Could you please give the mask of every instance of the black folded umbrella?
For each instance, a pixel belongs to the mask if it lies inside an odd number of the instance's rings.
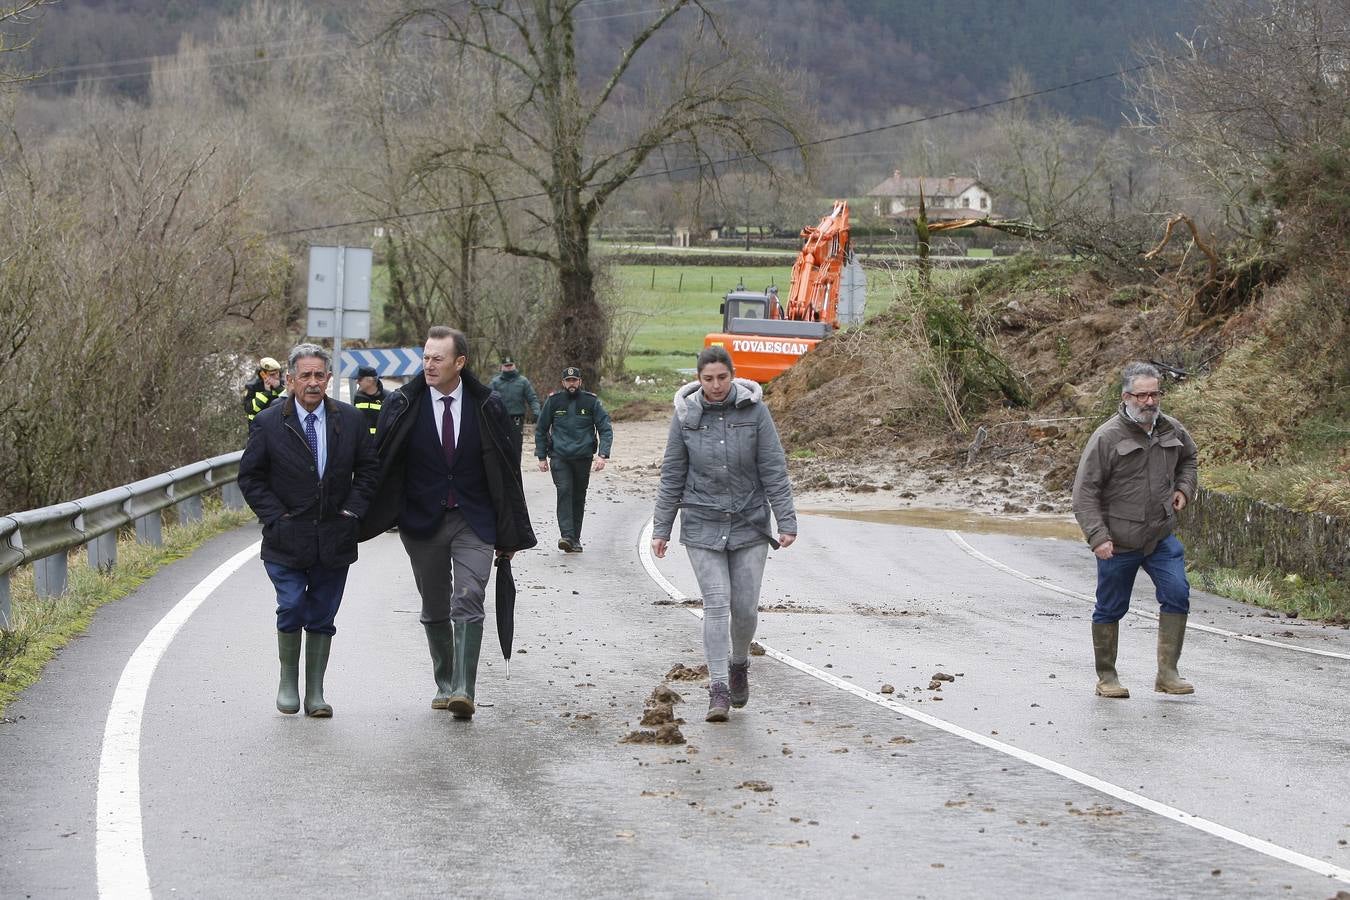
[[[497,570],[495,591],[496,613],[496,623],[499,640],[504,659],[510,660],[511,655],[514,630],[514,611],[516,595],[516,587],[511,568],[510,559],[506,557],[497,557],[495,563]]]

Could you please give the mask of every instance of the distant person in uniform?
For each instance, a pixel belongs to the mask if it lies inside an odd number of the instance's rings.
[[[798,528],[785,454],[772,415],[762,401],[762,387],[753,381],[735,378],[732,360],[723,347],[706,347],[696,358],[698,380],[677,390],[662,465],[654,514],[651,547],[656,558],[665,557],[677,511],[682,510],[680,539],[692,564],[704,602],[703,636],[710,681],[710,699],[706,722],[726,722],[730,707],[745,707],[749,698],[749,648],[755,632],[762,580],[769,547],[788,547],[795,541]],[[775,541],[771,527],[771,511],[778,535]]]
[[[421,599],[421,622],[425,630],[437,690],[430,706],[449,710],[456,719],[470,719],[475,713],[476,678],[485,618],[484,598],[495,557],[507,557],[536,545],[524,495],[520,466],[511,451],[509,418],[499,396],[475,378],[467,367],[468,347],[466,335],[443,325],[430,328],[423,352],[423,371],[387,396],[377,430],[381,483],[362,529],[362,539],[375,536],[397,524]]]
[[[530,380],[519,372],[513,357],[505,356],[501,359],[499,372],[491,381],[489,387],[499,393],[513,425],[512,437],[516,460],[518,466],[522,458],[523,428],[527,413],[537,421],[540,413],[540,402]]]
[[[371,436],[375,434],[382,405],[387,393],[374,367],[362,366],[357,369],[357,391],[353,399],[353,405],[365,416]]]
[[[251,427],[257,415],[283,395],[281,364],[271,357],[262,357],[260,361],[253,380],[247,383],[242,401],[247,420]]]
[[[1097,579],[1096,602],[1092,617],[1092,636],[1098,681],[1095,692],[1102,697],[1129,698],[1129,691],[1120,684],[1115,667],[1120,621],[1129,607],[1134,582],[1140,567],[1152,578],[1160,606],[1155,691],[1173,694],[1193,694],[1193,686],[1180,678],[1177,667],[1182,649],[1189,608],[1189,591],[1182,545],[1173,533],[1177,515],[1195,495],[1197,487],[1197,447],[1182,424],[1161,412],[1160,372],[1150,364],[1134,361],[1123,369],[1121,401],[1117,412],[1092,434],[1081,456],[1073,489],[1073,510],[1087,542],[1096,557]]]
[[[357,559],[358,521],[365,515],[377,482],[379,460],[363,418],[352,406],[325,396],[331,373],[329,352],[306,342],[291,349],[288,368],[290,396],[261,412],[253,423],[239,467],[238,484],[248,504],[263,524],[261,557],[277,596],[276,622],[281,673],[276,709],[289,715],[300,711],[298,673],[303,631],[305,658],[304,712],[310,717],[331,717],[332,708],[323,697],[323,682],[349,565]]]
[[[535,428],[535,454],[540,472],[551,472],[557,495],[557,516],[560,533],[558,547],[565,552],[583,552],[581,537],[590,473],[604,470],[611,453],[613,432],[609,416],[597,395],[582,389],[581,369],[567,366],[562,373],[562,389],[554,392],[543,403]]]

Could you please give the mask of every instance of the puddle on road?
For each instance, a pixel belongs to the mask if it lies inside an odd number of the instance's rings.
[[[881,510],[821,509],[799,509],[802,513],[883,524],[983,533],[1007,534],[1026,537],[1053,538],[1078,541],[1082,539],[1081,531],[1073,520],[1061,517],[1016,517],[988,515],[962,510],[926,508],[912,508]]]

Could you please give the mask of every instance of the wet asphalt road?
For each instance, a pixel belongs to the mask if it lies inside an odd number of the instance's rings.
[[[700,622],[650,578],[637,551],[651,499],[608,474],[593,481],[584,555],[556,552],[548,475],[526,474],[542,549],[518,556],[517,648],[508,673],[489,625],[479,679],[480,714],[464,724],[428,707],[433,689],[411,576],[396,534],[367,543],[349,579],[326,689],[336,717],[326,721],[276,714],[273,596],[260,562],[249,561],[209,596],[171,642],[150,683],[140,740],[141,831],[149,885],[154,897],[711,896],[948,896],[1331,897],[1350,885],[1165,818],[1012,756],[908,718],[766,656],[752,662],[752,703],[723,726],[703,723],[703,686],[682,683],[685,746],[619,744],[641,719],[644,699],[673,665],[701,663]],[[1350,662],[1195,633],[1188,636],[1181,672],[1198,686],[1194,697],[1168,697],[1152,692],[1154,623],[1132,616],[1123,630],[1119,669],[1134,698],[1121,702],[1094,698],[1087,604],[989,567],[942,532],[805,516],[798,545],[771,555],[766,584],[759,636],[770,648],[871,692],[888,683],[904,705],[1294,852],[1350,870],[1350,704],[1345,695]],[[0,733],[0,897],[98,897],[95,800],[104,727],[117,678],[146,634],[202,577],[258,539],[252,527],[223,536],[103,611],[10,710]],[[1029,575],[1090,594],[1092,561],[1079,543],[966,533],[969,546]],[[1350,654],[1350,631],[1267,618],[1241,605],[1196,594],[1191,621]],[[678,550],[657,567],[683,594],[698,592]],[[927,688],[936,671],[953,674],[940,693]],[[1142,581],[1135,606],[1155,608]]]

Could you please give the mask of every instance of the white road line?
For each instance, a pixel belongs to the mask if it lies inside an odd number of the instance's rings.
[[[1095,605],[1094,597],[1019,571],[975,549],[959,534],[950,530],[945,533],[961,550],[992,567],[1045,589]],[[1281,649],[1341,659],[1350,660],[1350,653],[1333,651],[1290,644],[1250,635],[1246,635],[1207,625],[1188,621],[1186,629],[1204,632],[1243,641]],[[1129,614],[1156,621],[1159,614],[1146,610],[1138,610],[1131,608]]]
[[[186,594],[154,627],[131,656],[117,684],[106,721],[98,777],[96,816],[96,863],[98,894],[110,898],[151,898],[143,841],[139,767],[141,726],[147,694],[156,667],[180,628],[215,589],[246,562],[257,559],[261,543],[256,543],[227,560]]]
[[[898,701],[866,690],[775,649],[760,641],[766,655],[835,687],[913,720],[1004,754],[1150,812],[1240,846],[1350,885],[1350,870],[1246,834],[1136,793],[1063,764],[991,738],[904,705]],[[638,551],[643,565],[651,578],[665,593],[678,602],[687,598],[657,570],[649,547],[653,523],[649,520],[640,534]],[[701,618],[701,611],[690,609],[691,613]]]

